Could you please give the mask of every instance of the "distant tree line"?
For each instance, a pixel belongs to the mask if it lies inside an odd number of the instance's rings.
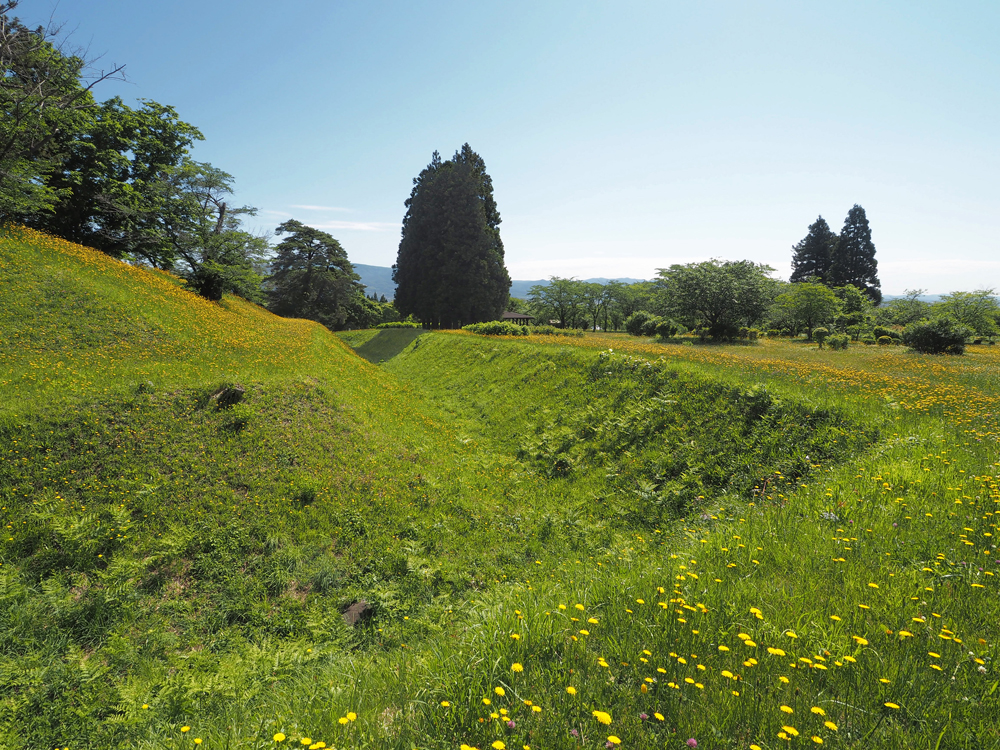
[[[135,109],[116,97],[98,103],[91,91],[104,80],[123,79],[124,65],[98,72],[80,53],[65,50],[55,28],[29,28],[13,16],[17,1],[0,2],[0,224],[21,223],[105,252],[118,259],[175,272],[190,289],[213,301],[228,292],[267,305],[279,314],[311,318],[334,328],[372,325],[399,318],[390,302],[367,297],[343,249],[333,237],[290,220],[276,230],[288,236],[272,251],[268,236],[247,230],[244,221],[257,213],[254,207],[233,203],[234,177],[215,166],[191,159],[190,146],[204,137],[197,127],[181,120],[174,108],[144,99]]]
[[[849,212],[841,234],[835,236],[821,217],[809,227],[807,236],[793,247],[791,280],[786,282],[773,278],[773,268],[748,261],[713,260],[661,268],[655,280],[631,284],[616,282],[601,284],[556,277],[531,288],[527,300],[511,300],[513,310],[533,315],[537,321],[567,328],[626,330],[631,334],[668,338],[680,332],[693,332],[701,338],[724,341],[761,336],[800,336],[823,342],[829,335],[831,343],[906,343],[922,351],[959,351],[961,342],[992,339],[1000,333],[1000,308],[993,288],[947,294],[933,304],[920,299],[925,290],[908,290],[904,296],[883,303],[870,227],[863,208],[856,204]]]

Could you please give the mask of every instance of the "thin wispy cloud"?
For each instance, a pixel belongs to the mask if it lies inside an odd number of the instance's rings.
[[[394,231],[399,229],[399,225],[395,223],[383,222],[363,222],[341,221],[329,221],[327,222],[309,222],[309,225],[317,229],[326,230],[360,231],[367,232],[381,232]]]

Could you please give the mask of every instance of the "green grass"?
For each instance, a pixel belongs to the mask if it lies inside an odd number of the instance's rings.
[[[399,354],[424,333],[421,329],[404,328],[406,329],[386,329],[378,331],[374,336],[355,348],[358,354],[367,360],[377,364],[391,359]]]
[[[366,331],[335,336],[311,322],[282,320],[235,298],[211,305],[185,292],[168,276],[140,271],[69,244],[24,231],[0,240],[0,519],[0,746],[181,748],[306,746],[412,748],[603,747],[613,735],[626,747],[684,747],[688,737],[709,748],[812,746],[975,749],[998,747],[996,530],[1000,356],[983,347],[962,358],[926,358],[895,348],[855,348],[835,353],[782,341],[737,347],[662,345],[611,336],[511,341],[434,331],[412,342]],[[339,612],[361,598],[372,605],[373,618],[350,629]],[[247,391],[240,405],[218,409],[211,395],[236,382]],[[375,367],[344,344],[371,352]]]

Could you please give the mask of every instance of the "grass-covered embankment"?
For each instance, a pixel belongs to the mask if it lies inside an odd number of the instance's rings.
[[[12,747],[289,747],[603,747],[683,747],[688,737],[712,748],[813,746],[915,748],[996,747],[996,564],[997,357],[981,349],[947,361],[873,349],[831,354],[776,341],[753,347],[664,346],[590,336],[557,345],[427,333],[380,367],[365,362],[324,329],[308,322],[282,320],[233,298],[212,306],[181,290],[170,277],[138,271],[84,249],[28,233],[0,241],[0,419],[5,443],[0,488],[5,531],[0,541],[0,744]],[[361,597],[372,604],[372,618],[353,630],[343,623],[341,608]],[[244,386],[244,402],[221,409],[210,398],[223,384]],[[374,337],[354,332],[344,337],[358,348]]]

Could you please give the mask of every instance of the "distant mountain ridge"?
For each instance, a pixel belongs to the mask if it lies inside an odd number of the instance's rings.
[[[374,294],[379,297],[384,296],[391,301],[394,296],[396,286],[392,279],[392,268],[362,264],[353,264],[354,271],[361,277],[361,282],[366,288],[366,295]],[[537,285],[546,285],[550,282],[546,279],[536,280],[512,280],[510,295],[517,298],[527,298],[530,288]],[[585,282],[605,284],[612,280],[630,284],[644,280],[631,278],[621,278],[611,279],[603,277],[583,279]]]

